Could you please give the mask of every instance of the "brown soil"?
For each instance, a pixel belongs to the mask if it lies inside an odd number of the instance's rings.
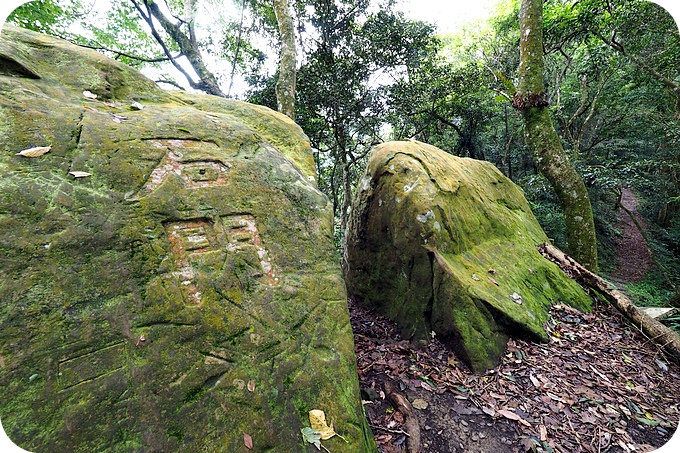
[[[617,312],[607,305],[597,305],[593,314],[583,314],[564,306],[554,306],[547,327],[552,339],[547,345],[511,339],[501,364],[483,375],[474,375],[437,339],[423,349],[415,349],[401,338],[392,322],[367,310],[350,300],[350,307],[364,406],[380,451],[386,453],[407,451],[413,439],[405,429],[405,415],[392,407],[385,391],[386,383],[407,398],[415,408],[420,434],[421,451],[437,453],[456,452],[502,453],[507,452],[609,452],[650,451],[665,444],[676,430],[680,414],[680,367],[668,361],[658,349],[627,323]]]
[[[653,262],[647,243],[632,218],[625,210],[621,209],[617,226],[621,232],[621,236],[617,242],[617,259],[615,268],[611,276],[615,279],[626,283],[642,281],[652,266]],[[622,193],[621,204],[633,214],[638,222],[643,228],[647,228],[646,220],[637,212],[638,200],[630,188],[623,188]]]

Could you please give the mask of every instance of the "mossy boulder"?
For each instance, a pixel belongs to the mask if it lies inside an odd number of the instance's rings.
[[[591,300],[579,286],[538,253],[536,245],[548,240],[532,213],[521,190],[490,163],[453,156],[432,146],[413,141],[385,143],[373,149],[365,174],[359,184],[346,235],[345,275],[349,293],[365,305],[395,320],[404,336],[418,342],[428,341],[433,332],[477,372],[495,367],[510,336],[547,340],[543,323],[548,320],[550,305],[561,302],[587,311]]]
[[[308,411],[321,408],[347,442],[337,437],[323,442],[332,452],[376,451],[362,411],[344,283],[333,243],[331,207],[313,182],[313,162],[308,140],[291,120],[266,108],[209,96],[163,91],[134,70],[93,52],[50,37],[5,25],[0,43],[0,388],[0,415],[4,429],[15,443],[31,451],[96,452],[245,451],[244,432],[253,438],[254,451],[317,451],[303,440],[300,429],[309,425]],[[52,147],[39,158],[15,154],[32,147]]]

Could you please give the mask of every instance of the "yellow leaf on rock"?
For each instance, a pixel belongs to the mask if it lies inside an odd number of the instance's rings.
[[[23,150],[15,154],[21,156],[33,158],[38,157],[45,154],[51,150],[51,146],[46,146],[48,147],[36,147],[28,149]]]
[[[318,431],[321,435],[321,439],[325,440],[329,439],[338,433],[334,432],[332,422],[330,426],[327,425],[325,413],[320,410],[309,410],[309,417],[310,423],[312,428]]]

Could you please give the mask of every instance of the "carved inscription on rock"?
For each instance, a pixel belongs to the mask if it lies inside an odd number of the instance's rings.
[[[201,305],[201,292],[196,281],[196,272],[192,264],[193,255],[219,249],[220,247],[211,221],[204,219],[194,219],[185,221],[169,222],[164,224],[168,238],[172,247],[172,253],[178,270],[173,274],[180,279],[182,285],[186,287],[188,295],[187,304]]]
[[[144,185],[136,196],[145,196],[152,192],[166,180],[170,174],[174,174],[182,178],[188,188],[196,188],[226,185],[228,173],[231,167],[229,163],[224,163],[218,160],[194,159],[190,158],[192,149],[196,148],[200,145],[209,149],[216,147],[213,144],[193,141],[179,140],[166,140],[162,141],[154,141],[153,144],[158,148],[169,148],[169,152],[152,172]]]
[[[187,303],[191,305],[200,305],[202,294],[197,281],[197,275],[196,264],[202,262],[201,258],[212,252],[219,252],[236,255],[255,270],[249,275],[261,284],[271,287],[280,285],[279,277],[276,273],[267,251],[263,245],[257,229],[254,216],[249,215],[222,216],[216,224],[207,219],[196,219],[168,222],[164,224],[168,239],[172,248],[172,255],[177,269],[172,274],[179,279],[187,294]]]
[[[248,215],[236,215],[221,218],[221,222],[225,232],[228,243],[226,247],[227,252],[235,253],[239,253],[252,256],[254,261],[258,262],[262,272],[254,276],[259,282],[267,286],[280,286],[279,278],[276,274],[267,251],[263,246],[256,225],[254,216]]]

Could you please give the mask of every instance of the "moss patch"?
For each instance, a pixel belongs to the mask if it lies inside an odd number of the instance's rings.
[[[90,451],[242,451],[244,431],[252,436],[256,451],[305,451],[299,429],[308,425],[307,410],[323,409],[349,443],[330,441],[332,451],[361,452],[376,451],[361,406],[344,285],[332,242],[332,213],[328,201],[309,178],[309,142],[296,125],[261,107],[205,96],[166,93],[129,67],[56,39],[5,25],[0,50],[16,64],[0,74],[0,266],[3,271],[0,281],[0,418],[12,441],[29,450]],[[32,160],[14,154],[33,146],[52,146],[51,152]],[[83,97],[83,89],[98,94],[97,101]],[[89,177],[73,178],[71,171],[88,171]],[[142,111],[130,108],[133,100],[144,105]]]

